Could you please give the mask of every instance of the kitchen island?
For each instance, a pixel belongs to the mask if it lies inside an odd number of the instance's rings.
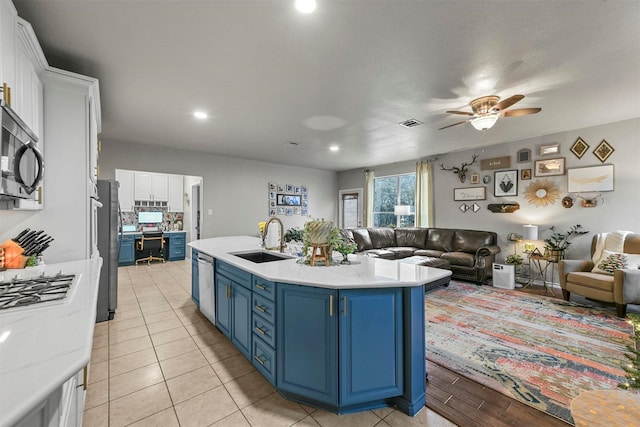
[[[79,425],[82,416],[88,372],[87,368],[90,361],[96,315],[97,290],[102,259],[97,257],[92,259],[61,263],[27,269],[0,271],[0,281],[44,275],[75,274],[74,279],[64,299],[29,306],[0,310],[0,426]]]
[[[424,285],[450,277],[450,271],[364,256],[351,256],[352,265],[318,266],[312,267],[298,263],[293,257],[266,262],[254,262],[238,256],[252,252],[262,252],[259,239],[247,236],[235,236],[200,240],[190,243],[196,260],[199,252],[214,257],[213,274],[200,277],[214,277],[213,283],[200,283],[199,288],[212,287],[199,295],[206,295],[215,308],[215,324],[270,383],[286,398],[337,413],[346,413],[391,406],[413,416],[425,406],[425,340]],[[198,266],[195,262],[193,276],[198,278]]]

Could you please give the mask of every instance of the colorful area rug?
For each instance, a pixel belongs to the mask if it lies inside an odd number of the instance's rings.
[[[602,389],[616,389],[618,384],[624,380],[625,346],[633,330],[630,324],[615,316],[615,311],[590,307],[555,299],[513,291],[452,281],[449,287],[436,289],[427,293],[425,300],[426,326],[426,347],[427,359],[482,384],[568,422],[574,424],[569,408],[572,399],[584,391]]]

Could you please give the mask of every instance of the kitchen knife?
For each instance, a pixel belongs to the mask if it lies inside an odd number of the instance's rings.
[[[25,229],[15,237],[12,240],[16,242],[19,242],[20,238],[21,238],[29,232],[30,230],[31,229],[27,228]]]

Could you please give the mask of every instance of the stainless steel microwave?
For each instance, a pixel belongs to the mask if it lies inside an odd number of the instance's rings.
[[[1,105],[1,115],[2,129],[0,151],[0,169],[1,173],[0,190],[0,200],[5,201],[19,199],[34,199],[35,191],[43,177],[44,165],[43,157],[37,147],[38,138],[11,108],[2,100]]]

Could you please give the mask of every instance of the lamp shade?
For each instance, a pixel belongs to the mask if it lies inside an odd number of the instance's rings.
[[[495,124],[499,117],[499,114],[490,114],[488,115],[482,116],[472,119],[471,123],[474,128],[478,130],[486,130],[491,128]]]
[[[394,214],[397,215],[410,215],[410,206],[408,205],[396,205],[394,208]]]
[[[527,240],[529,241],[534,240],[538,240],[538,227],[534,225],[529,224],[527,225],[523,225],[523,240]]]

